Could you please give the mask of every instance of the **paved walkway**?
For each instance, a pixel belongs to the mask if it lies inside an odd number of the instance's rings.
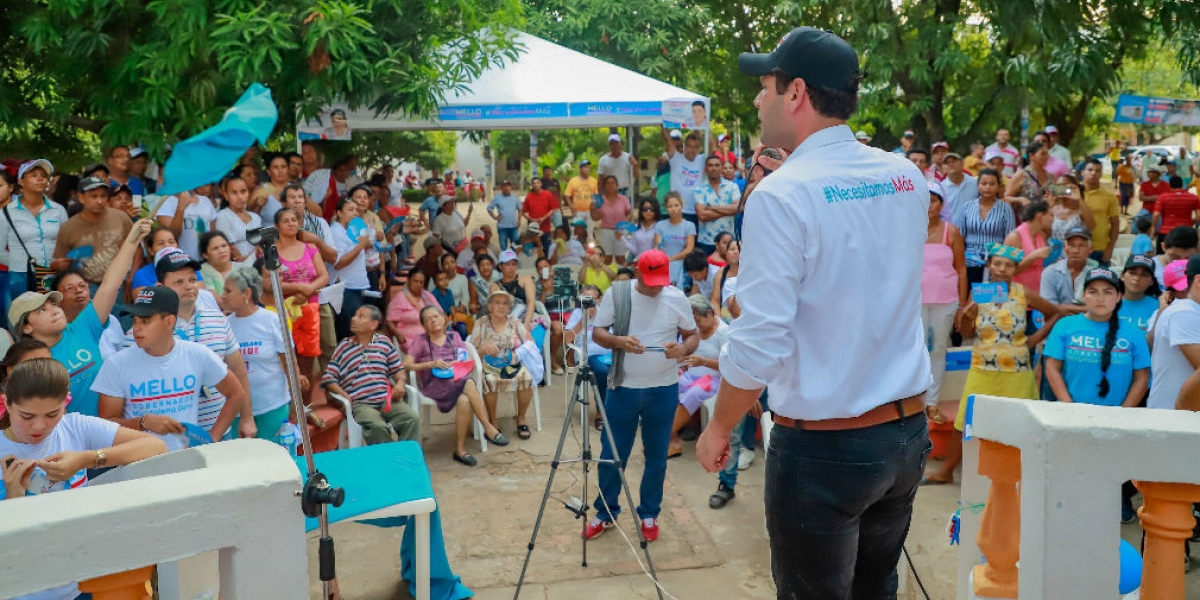
[[[511,419],[501,418],[501,428],[514,442],[483,454],[473,442],[468,445],[482,463],[473,470],[452,461],[453,431],[449,423],[429,426],[425,448],[443,518],[450,563],[480,600],[512,598],[564,417],[566,381],[558,376],[552,386],[540,389],[543,429],[527,441],[517,440]],[[720,598],[753,599],[774,598],[767,543],[763,531],[763,468],[761,447],[754,465],[741,473],[737,497],[723,510],[708,509],[707,498],[717,487],[716,476],[706,473],[695,460],[693,443],[686,443],[683,457],[669,461],[660,540],[649,547],[665,589],[678,599]],[[622,537],[613,531],[588,544],[588,568],[581,567],[580,522],[555,499],[550,500],[521,598],[615,600],[656,598],[652,584],[640,571],[631,548]],[[360,600],[408,599],[399,577],[398,547],[403,528],[383,528],[351,522],[335,524],[332,530],[337,543],[340,584],[345,597]],[[955,598],[955,550],[949,546],[944,530],[958,499],[958,485],[923,487],[918,494],[908,548],[931,599],[948,600]],[[557,498],[583,497],[580,466],[559,468],[553,489]],[[564,457],[578,456],[580,428],[577,422],[565,442]],[[636,500],[642,462],[637,449],[628,472]],[[1200,600],[1200,568],[1189,575],[1189,600]],[[1123,526],[1123,536],[1136,544],[1141,534],[1136,524]],[[315,537],[310,535],[310,573],[315,581]],[[511,414],[511,393],[501,396],[501,414]],[[900,598],[922,598],[912,584]],[[594,498],[595,474],[592,470],[587,500]],[[631,540],[636,538],[628,515],[623,520]],[[599,451],[599,435],[589,428],[593,446]],[[312,586],[312,599],[320,597],[319,586]]]

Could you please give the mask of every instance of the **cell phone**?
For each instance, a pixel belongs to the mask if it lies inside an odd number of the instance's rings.
[[[660,352],[665,352],[665,348],[661,346],[645,346],[644,349],[645,351]]]
[[[7,468],[11,466],[15,461],[15,457],[10,457],[5,460],[5,468]]]
[[[1071,186],[1054,184],[1050,186],[1052,195],[1057,196],[1071,196]]]

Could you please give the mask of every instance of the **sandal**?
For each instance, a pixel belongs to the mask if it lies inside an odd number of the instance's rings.
[[[308,412],[306,415],[306,422],[317,430],[322,430],[326,428],[327,424],[321,417],[314,412]]]
[[[531,435],[531,429],[526,425],[517,425],[517,434],[519,439],[526,440],[530,439]]]
[[[667,456],[668,460],[682,456],[683,452],[682,448],[677,448],[675,449],[670,449]]]
[[[930,405],[925,408],[925,412],[929,420],[933,423],[938,425],[945,424],[948,420],[946,416],[942,413],[937,405]]]
[[[460,455],[456,453],[452,453],[452,457],[455,461],[463,464],[470,467],[474,467],[477,465],[477,461],[475,457],[469,454]]]
[[[603,431],[603,420],[601,416],[596,416],[593,423],[595,429],[598,431]]]

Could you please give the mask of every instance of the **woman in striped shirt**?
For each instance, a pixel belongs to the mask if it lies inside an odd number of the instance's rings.
[[[982,283],[987,255],[987,245],[994,243],[1002,243],[1007,234],[1017,227],[1011,206],[997,198],[1000,191],[1000,173],[993,169],[983,169],[978,176],[978,189],[980,196],[976,199],[965,202],[954,217],[954,223],[964,236],[968,283]]]

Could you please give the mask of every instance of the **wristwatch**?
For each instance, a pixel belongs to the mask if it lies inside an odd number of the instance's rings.
[[[107,456],[103,450],[96,450],[96,459],[95,468],[102,468],[106,466],[107,462]]]

